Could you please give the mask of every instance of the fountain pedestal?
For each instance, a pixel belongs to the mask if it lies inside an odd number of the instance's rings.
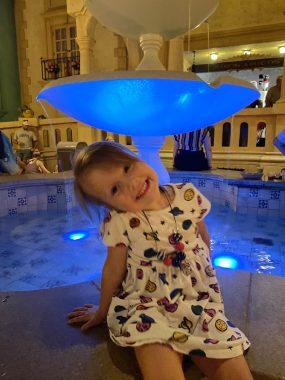
[[[166,184],[170,182],[170,177],[168,172],[164,166],[159,156],[159,152],[162,147],[164,143],[165,137],[163,136],[132,136],[133,143],[138,150],[138,157],[143,160],[155,170],[158,176],[159,182],[161,185]]]

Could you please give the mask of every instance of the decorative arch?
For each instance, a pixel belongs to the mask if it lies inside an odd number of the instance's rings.
[[[67,142],[68,141],[73,141],[73,133],[71,128],[67,128],[66,133]]]
[[[55,141],[57,145],[61,140],[61,130],[59,129],[55,129]]]
[[[239,147],[247,147],[248,145],[248,123],[246,122],[242,122],[240,125],[239,143]]]
[[[230,147],[231,133],[231,124],[230,122],[226,122],[223,124],[222,141],[222,146],[228,147],[229,145]]]
[[[49,135],[49,131],[45,129],[44,131],[43,129],[43,145],[44,147],[48,147],[50,146]]]
[[[212,126],[210,126],[209,129],[209,133],[210,137],[211,145],[213,148],[215,141],[215,128]]]
[[[256,132],[256,147],[265,147],[266,139],[266,130],[267,126],[265,122],[263,121],[261,121],[257,123]]]

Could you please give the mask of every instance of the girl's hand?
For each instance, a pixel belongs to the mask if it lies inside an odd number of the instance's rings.
[[[81,329],[82,331],[86,331],[92,327],[99,325],[105,321],[106,316],[101,313],[97,306],[95,306],[91,304],[86,304],[82,307],[79,307],[75,308],[72,312],[68,314],[69,324],[73,325],[82,324]]]

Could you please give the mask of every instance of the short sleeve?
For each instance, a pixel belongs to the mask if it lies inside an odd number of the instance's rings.
[[[124,214],[121,214],[114,211],[108,213],[101,225],[101,235],[103,239],[104,244],[109,247],[116,247],[123,246],[127,247],[129,244],[127,229],[125,227],[125,223],[123,217]]]
[[[185,209],[192,214],[192,219],[196,222],[203,220],[210,211],[211,207],[211,203],[192,183],[183,184],[177,185],[178,189],[180,186],[181,195],[184,202]]]

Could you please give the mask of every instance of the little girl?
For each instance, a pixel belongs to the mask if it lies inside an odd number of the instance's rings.
[[[119,144],[108,142],[99,142],[91,145],[80,152],[76,159],[74,168],[75,188],[81,204],[88,210],[88,203],[106,205],[110,211],[104,221],[102,228],[103,239],[108,248],[108,255],[102,272],[101,298],[99,306],[95,307],[89,304],[75,309],[69,315],[69,324],[81,323],[83,331],[100,324],[107,318],[111,338],[117,345],[133,347],[144,378],[153,380],[184,379],[182,364],[183,355],[189,355],[193,361],[209,379],[230,380],[247,380],[252,378],[243,354],[248,348],[250,344],[245,336],[225,315],[218,282],[209,256],[210,240],[203,220],[210,210],[210,202],[191,184],[170,184],[160,188],[155,171]]]

